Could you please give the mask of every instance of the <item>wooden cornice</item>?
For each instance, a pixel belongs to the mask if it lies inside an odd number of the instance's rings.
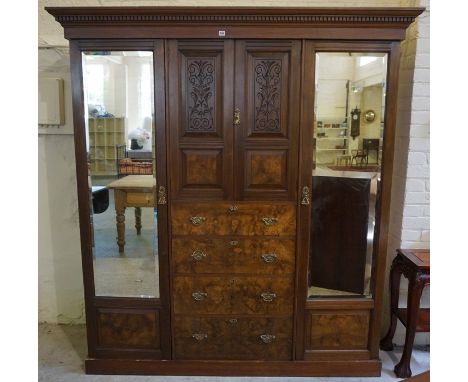
[[[105,27],[163,27],[167,28],[184,26],[213,27],[256,27],[260,28],[271,27],[312,29],[323,28],[358,28],[393,29],[404,31],[425,8],[379,8],[367,7],[353,8],[343,7],[337,8],[259,7],[115,7],[45,7],[65,29],[66,38],[87,37],[78,35],[77,28],[90,27],[100,28]],[[140,37],[150,37],[147,30]],[[73,32],[67,36],[67,29]],[[138,37],[136,32],[133,37]]]

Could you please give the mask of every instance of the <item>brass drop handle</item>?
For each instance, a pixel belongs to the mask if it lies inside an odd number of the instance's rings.
[[[275,293],[269,293],[265,292],[260,295],[263,300],[263,301],[267,302],[271,302],[277,297]]]
[[[261,336],[260,334],[260,339],[261,339],[263,343],[267,344],[272,342],[276,337],[275,335],[267,334],[262,334]]]
[[[233,125],[238,126],[239,126],[241,122],[240,117],[240,110],[239,108],[235,108],[234,112],[233,121]]]
[[[200,341],[201,341],[207,338],[209,336],[205,333],[195,333],[193,334],[192,335],[192,336],[195,340]]]
[[[237,324],[238,320],[234,318],[232,318],[227,321],[231,324]]]
[[[272,253],[268,254],[264,254],[261,256],[265,263],[271,263],[277,260],[277,255],[275,253]]]
[[[192,253],[191,257],[197,261],[199,261],[203,259],[203,258],[207,256],[207,255],[204,251],[200,250],[196,250]]]
[[[231,205],[229,208],[229,212],[232,213],[236,212],[238,209],[238,205]]]
[[[228,243],[232,246],[238,246],[239,242],[235,240],[231,241]]]
[[[193,299],[197,301],[201,301],[207,298],[207,293],[203,292],[193,292],[192,295]]]
[[[274,225],[278,223],[278,218],[270,217],[265,217],[261,219],[265,225],[270,226]]]
[[[191,216],[189,220],[194,226],[198,226],[202,224],[206,219],[205,217],[197,216]]]

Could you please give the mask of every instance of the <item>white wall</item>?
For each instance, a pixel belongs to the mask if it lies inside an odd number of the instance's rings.
[[[84,299],[82,281],[81,260],[75,166],[70,83],[70,74],[68,64],[68,57],[59,58],[54,51],[46,51],[42,50],[39,55],[39,77],[64,78],[65,86],[65,125],[57,128],[50,127],[39,130],[38,145],[38,229],[39,241],[38,245],[39,263],[38,287],[39,295],[39,321],[58,323],[84,323]]]

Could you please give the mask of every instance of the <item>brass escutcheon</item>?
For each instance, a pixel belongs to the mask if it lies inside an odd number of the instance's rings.
[[[229,208],[229,212],[232,213],[236,212],[238,209],[239,208],[238,205],[231,205]]]
[[[239,242],[235,240],[231,241],[228,243],[232,246],[238,246]]]
[[[301,204],[304,205],[310,205],[310,191],[309,187],[305,186],[304,186],[302,190],[302,197]]]
[[[238,322],[237,319],[233,318],[232,318],[227,321],[231,324],[236,324]]]
[[[158,193],[158,204],[161,205],[165,205],[167,204],[166,193],[166,188],[163,186],[159,186]]]
[[[233,121],[233,125],[237,126],[240,125],[241,122],[240,117],[240,110],[239,108],[235,108],[234,113]]]

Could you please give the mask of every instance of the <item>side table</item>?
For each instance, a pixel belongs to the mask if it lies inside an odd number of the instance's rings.
[[[417,332],[430,332],[430,309],[420,309],[420,300],[424,287],[430,284],[430,250],[409,250],[399,249],[395,258],[392,263],[390,274],[390,288],[391,320],[389,329],[386,335],[380,342],[380,349],[388,351],[393,349],[393,345],[392,341],[395,331],[398,318],[406,328],[406,332],[404,348],[401,360],[394,368],[396,376],[402,378],[407,378],[411,376],[410,362],[415,334]],[[407,308],[398,308],[400,278],[402,274],[408,279],[408,291]]]

